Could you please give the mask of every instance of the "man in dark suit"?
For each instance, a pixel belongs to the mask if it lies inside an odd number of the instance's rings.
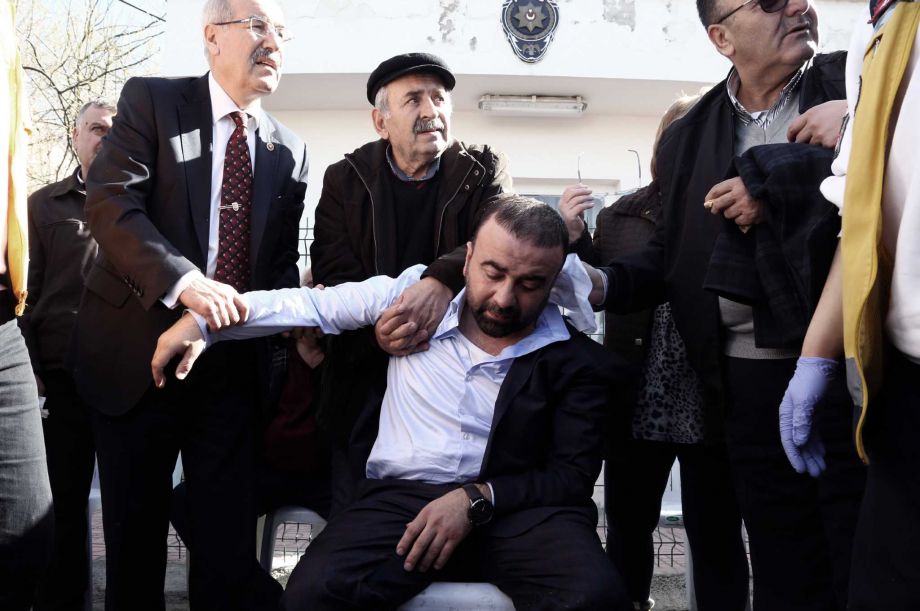
[[[307,173],[307,153],[302,141],[261,109],[260,99],[276,89],[280,76],[283,43],[288,37],[282,12],[273,0],[209,0],[204,6],[204,40],[211,71],[204,77],[183,79],[136,78],[126,82],[118,106],[118,115],[88,176],[87,218],[101,251],[88,275],[75,331],[74,375],[79,392],[94,409],[93,420],[101,479],[107,559],[107,610],[164,609],[165,548],[173,468],[180,450],[188,489],[189,524],[198,544],[190,566],[190,600],[193,609],[262,609],[276,606],[281,587],[266,579],[253,586],[254,516],[252,497],[252,416],[259,392],[259,375],[269,364],[259,345],[244,341],[211,352],[193,377],[162,392],[150,386],[147,368],[158,335],[187,309],[203,315],[213,329],[236,323],[246,315],[237,291],[298,286],[297,241]]]
[[[292,575],[283,600],[284,609],[393,609],[436,580],[490,581],[507,593],[518,609],[631,609],[622,582],[605,556],[596,533],[597,515],[591,496],[601,463],[601,435],[608,387],[621,370],[607,352],[565,322],[549,293],[560,274],[576,286],[590,284],[576,256],[563,268],[568,239],[564,223],[554,209],[528,198],[507,194],[484,206],[481,221],[467,246],[464,290],[454,299],[424,352],[390,359],[377,437],[355,503],[336,516],[307,551]],[[207,342],[256,336],[297,325],[320,326],[326,334],[370,325],[408,287],[417,282],[425,266],[416,265],[394,279],[382,276],[325,289],[250,293],[242,296],[250,310],[246,324],[210,334],[198,315],[185,316],[160,338],[152,364],[156,384],[165,385],[164,366],[174,354],[186,353],[176,372],[182,379]]]

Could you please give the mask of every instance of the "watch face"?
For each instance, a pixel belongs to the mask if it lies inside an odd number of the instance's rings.
[[[469,513],[469,517],[472,524],[475,526],[483,525],[491,520],[493,513],[493,507],[491,503],[484,498],[479,498],[471,502]]]

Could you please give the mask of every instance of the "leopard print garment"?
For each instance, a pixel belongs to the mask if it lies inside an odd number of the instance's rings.
[[[669,303],[657,307],[653,316],[649,350],[633,415],[632,430],[635,439],[676,443],[698,443],[703,441],[702,386],[697,375],[689,365],[685,346],[675,326]]]

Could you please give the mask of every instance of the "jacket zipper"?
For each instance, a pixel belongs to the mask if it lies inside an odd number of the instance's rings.
[[[474,160],[474,164],[470,166],[470,167],[454,193],[447,201],[442,209],[439,221],[435,252],[435,257],[439,256],[440,243],[444,219],[447,209],[454,200],[465,183],[469,176],[469,175],[473,168],[478,163]]]
[[[368,193],[372,214],[372,230],[374,246],[374,265],[375,275],[380,275],[379,268],[379,254],[377,238],[377,231],[375,206],[372,193],[367,182],[352,160],[348,157],[345,158],[355,171]]]

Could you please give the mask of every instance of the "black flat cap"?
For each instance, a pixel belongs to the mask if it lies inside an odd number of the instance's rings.
[[[398,78],[411,73],[423,73],[432,74],[440,78],[448,92],[455,87],[455,78],[446,64],[442,59],[432,54],[424,53],[407,53],[398,55],[384,61],[370,74],[367,84],[367,99],[373,106],[378,89]]]

